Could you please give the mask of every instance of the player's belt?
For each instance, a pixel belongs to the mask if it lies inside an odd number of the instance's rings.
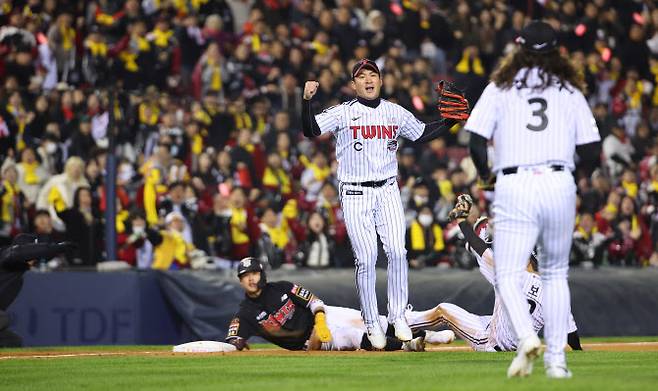
[[[366,187],[370,187],[375,188],[383,186],[387,183],[388,179],[384,179],[386,180],[378,181],[357,182],[343,182],[344,184],[349,185],[359,186]]]
[[[513,166],[515,167],[510,167],[502,169],[503,176],[504,175],[516,174],[519,170],[519,167],[517,166]],[[553,171],[564,171],[565,167],[566,166],[560,165],[550,165],[549,168]]]

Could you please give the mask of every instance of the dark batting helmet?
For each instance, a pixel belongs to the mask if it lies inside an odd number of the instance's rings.
[[[248,257],[241,260],[238,265],[237,271],[237,275],[239,279],[245,274],[249,272],[260,272],[261,276],[258,286],[262,288],[266,285],[266,276],[264,268],[261,262],[257,258],[253,257]]]

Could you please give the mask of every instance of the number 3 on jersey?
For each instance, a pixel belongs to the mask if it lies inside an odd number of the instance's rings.
[[[540,122],[539,125],[536,125],[529,123],[526,126],[528,130],[535,131],[541,131],[545,130],[548,125],[548,118],[545,113],[547,107],[547,103],[545,99],[541,98],[532,98],[527,101],[531,105],[538,103],[540,107],[532,112],[533,117],[539,117]]]

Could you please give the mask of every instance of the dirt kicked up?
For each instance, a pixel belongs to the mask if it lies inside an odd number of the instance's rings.
[[[241,352],[221,353],[175,353],[168,351],[141,351],[132,349],[124,351],[119,350],[107,351],[96,351],[92,348],[85,349],[79,351],[63,350],[62,351],[50,350],[40,352],[33,350],[22,352],[18,351],[6,352],[0,352],[0,360],[25,359],[56,359],[84,357],[119,356],[150,356],[162,357],[205,356],[240,355],[273,356],[326,355],[337,355],[399,354],[410,354],[401,352],[378,352],[356,351],[333,352],[317,351],[310,352],[298,351],[288,351],[281,349],[255,349]],[[658,342],[611,342],[607,343],[587,343],[582,345],[584,351],[602,351],[635,352],[641,351],[650,352],[658,352]],[[462,352],[471,351],[470,347],[464,346],[428,346],[426,351],[430,353],[449,352]]]

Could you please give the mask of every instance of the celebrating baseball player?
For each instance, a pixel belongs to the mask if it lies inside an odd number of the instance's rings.
[[[292,350],[340,350],[375,349],[366,335],[366,329],[359,312],[353,309],[326,305],[316,296],[298,284],[285,281],[268,283],[261,263],[255,258],[245,258],[239,262],[237,274],[246,294],[238,312],[230,324],[226,341],[240,350],[248,348],[247,341],[251,336],[259,336],[285,349]],[[424,328],[438,327],[425,313],[410,311],[406,311],[414,336],[412,340],[404,342],[390,336],[393,330],[389,330],[384,350],[424,351],[426,337],[434,343],[449,343],[456,337],[451,330],[435,331],[425,331]],[[383,328],[387,323],[386,316],[378,316],[378,321]]]
[[[548,23],[534,21],[524,28],[517,39],[518,47],[502,59],[464,127],[471,132],[470,151],[482,181],[490,184],[494,181],[487,163],[487,141],[493,138],[495,186],[493,216],[496,233],[493,245],[496,289],[509,316],[518,342],[517,354],[508,369],[508,377],[526,376],[531,373],[534,359],[541,353],[541,343],[534,329],[525,295],[521,288],[528,259],[535,244],[540,243],[544,253],[539,260],[540,275],[543,283],[543,314],[545,321],[544,333],[547,347],[543,358],[548,378],[568,378],[573,376],[567,367],[564,350],[568,333],[570,310],[570,294],[567,282],[568,262],[576,210],[576,187],[571,171],[575,169],[573,156],[576,149],[581,160],[597,161],[600,137],[592,113],[582,92],[585,87],[583,76],[558,49],[556,33]]]
[[[475,351],[514,351],[517,347],[517,342],[508,317],[503,311],[498,295],[495,295],[493,315],[483,316],[473,314],[456,305],[448,303],[441,303],[436,307],[421,314],[426,318],[439,320],[439,325],[446,324],[458,335],[470,344]],[[494,285],[494,262],[493,253],[490,247],[493,240],[487,217],[476,215],[476,208],[472,208],[473,202],[469,195],[463,194],[458,197],[458,202],[449,215],[450,221],[456,221],[466,240],[466,248],[471,252],[478,262],[480,272],[488,282]],[[543,312],[543,292],[541,279],[535,272],[523,271],[523,293],[527,303],[528,311],[532,319],[534,332],[538,332],[544,325]],[[570,314],[568,332],[568,344],[575,350],[582,350],[574,319]],[[532,270],[536,261],[532,254],[527,267]],[[433,342],[430,336],[425,342]],[[475,223],[471,225],[474,219]]]
[[[377,247],[377,233],[381,238],[388,261],[388,322],[394,326],[395,336],[402,341],[411,341],[412,332],[404,317],[404,311],[408,301],[408,265],[405,246],[405,223],[404,212],[396,179],[398,169],[396,153],[398,146],[398,138],[402,137],[418,142],[428,142],[440,136],[457,122],[468,118],[469,108],[463,93],[448,83],[440,82],[437,90],[439,94],[438,108],[442,116],[440,120],[426,124],[416,118],[409,111],[398,105],[380,98],[382,83],[380,71],[376,63],[366,58],[355,63],[352,70],[352,87],[356,93],[356,99],[331,107],[314,116],[311,101],[320,84],[315,81],[307,81],[304,88],[302,122],[305,137],[315,137],[329,132],[336,138],[336,156],[338,167],[339,192],[347,229],[355,257],[356,275],[356,285],[360,300],[361,314],[365,323],[368,337],[374,348],[383,349],[386,345],[385,333],[378,320],[379,315],[375,290]]]

